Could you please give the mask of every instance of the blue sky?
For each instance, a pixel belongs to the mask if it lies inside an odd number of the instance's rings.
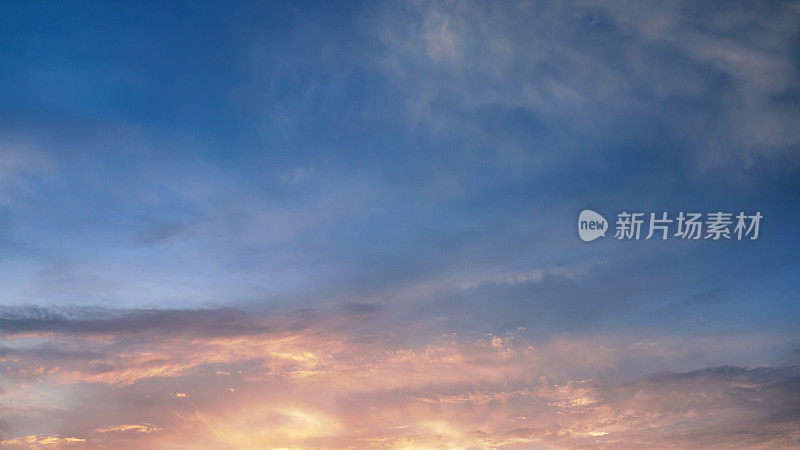
[[[113,6],[105,2],[8,2],[0,6],[0,295],[7,320],[61,317],[82,318],[144,310],[235,310],[266,317],[281,315],[324,321],[344,317],[354,336],[384,336],[411,341],[451,332],[472,336],[516,330],[532,340],[575,334],[591,339],[664,340],[713,335],[730,344],[751,335],[753,345],[659,360],[640,370],[622,364],[618,371],[692,370],[723,363],[747,367],[797,365],[800,193],[800,9],[797,2],[420,2],[143,2]],[[764,217],[757,241],[579,241],[575,230],[577,214],[587,207],[613,218],[617,212],[760,211]]]
[[[792,4],[697,6],[690,8],[543,4],[521,5],[420,5],[214,4],[133,5],[103,9],[102,4],[62,5],[32,3],[4,5],[2,85],[4,291],[5,303],[177,307],[224,305],[259,308],[277,305],[328,307],[338,303],[420,302],[436,315],[451,316],[447,308],[486,309],[504,327],[545,307],[555,328],[564,320],[588,326],[611,321],[668,326],[796,326],[797,112],[798,39]],[[581,243],[574,236],[575,215],[586,206],[602,211],[761,210],[766,217],[759,242]],[[539,285],[487,286],[468,292],[425,293],[414,299],[391,299],[395,290],[447,280],[553,268],[581,268],[586,273],[575,279],[549,278]],[[698,21],[701,8],[719,9],[720,21]],[[570,308],[579,308],[591,317],[575,317]],[[694,322],[703,313],[719,320]]]

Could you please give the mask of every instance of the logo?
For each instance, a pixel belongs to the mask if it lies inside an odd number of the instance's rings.
[[[742,211],[737,214],[733,212],[717,211],[708,213],[679,211],[676,216],[664,211],[658,213],[630,212],[624,211],[617,214],[616,227],[613,237],[617,240],[646,240],[655,239],[666,240],[670,238],[685,240],[702,240],[709,239],[714,241],[737,240],[758,240],[760,224],[764,217],[759,210],[752,214]],[[596,212],[588,209],[580,212],[578,220],[578,231],[580,239],[587,242],[606,236],[608,229],[608,223],[604,217]]]
[[[578,232],[580,239],[587,242],[592,241],[600,237],[605,237],[605,234],[608,228],[608,223],[604,217],[596,212],[588,209],[581,211],[578,220]]]

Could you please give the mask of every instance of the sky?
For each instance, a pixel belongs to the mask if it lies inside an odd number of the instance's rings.
[[[0,10],[0,448],[461,448],[470,449],[792,447],[800,445],[800,66],[800,3],[793,1],[464,1],[381,2],[3,2]],[[762,213],[758,240],[651,240],[579,239],[576,220],[583,209],[599,211],[613,226],[619,211]]]

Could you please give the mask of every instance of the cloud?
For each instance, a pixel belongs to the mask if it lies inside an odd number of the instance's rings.
[[[58,444],[69,438],[114,448],[161,448],[376,447],[566,448],[679,445],[684,448],[716,446],[751,447],[761,445],[787,448],[797,444],[800,370],[796,366],[749,368],[724,366],[685,371],[654,371],[654,367],[679,367],[678,362],[701,348],[716,351],[706,362],[718,357],[736,359],[719,344],[731,344],[729,336],[641,342],[607,336],[559,336],[533,341],[521,329],[500,335],[428,334],[411,344],[392,338],[400,329],[369,336],[342,325],[334,315],[301,326],[274,327],[287,318],[223,310],[215,311],[117,311],[101,320],[89,312],[57,313],[18,313],[15,319],[4,319],[5,347],[0,357],[6,446],[21,445],[33,438],[38,445]],[[357,321],[363,313],[358,307],[343,311]],[[50,319],[30,321],[36,314]],[[132,325],[139,320],[149,326]],[[53,325],[68,321],[72,326]]]
[[[120,425],[98,428],[92,431],[98,433],[123,432],[130,431],[144,433],[151,433],[161,431],[164,429],[150,424],[122,424]]]
[[[517,155],[509,161],[534,166],[559,157],[579,158],[605,146],[651,140],[650,135],[667,137],[686,159],[702,169],[725,167],[746,168],[778,156],[796,159],[796,149],[800,142],[800,114],[791,105],[800,85],[796,50],[800,9],[795,2],[703,2],[667,1],[656,4],[624,1],[608,2],[562,2],[447,3],[421,2],[388,8],[376,31],[386,47],[382,65],[388,77],[406,96],[406,107],[411,123],[440,135],[471,136],[464,141],[486,142],[497,155]],[[513,142],[497,138],[513,131],[509,119],[499,128],[490,117],[516,112],[528,115],[527,132]],[[559,136],[556,147],[546,136]]]
[[[32,449],[62,447],[70,448],[79,443],[85,443],[87,440],[80,438],[68,437],[50,436],[31,435],[22,437],[0,441],[0,446],[12,448],[25,448]]]
[[[142,336],[150,333],[163,334],[215,336],[254,334],[262,333],[272,329],[261,321],[232,308],[183,310],[149,309],[138,309],[124,310],[95,307],[69,307],[61,308],[53,307],[20,306],[0,308],[0,332],[8,335],[37,333],[41,334],[58,333],[65,335],[107,335],[122,336],[129,335]],[[280,328],[285,327],[290,328],[297,325],[284,322]]]

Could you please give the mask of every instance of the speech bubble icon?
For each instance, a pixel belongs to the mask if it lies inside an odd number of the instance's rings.
[[[596,212],[588,209],[583,211],[579,214],[578,223],[578,233],[581,240],[588,242],[605,236],[608,227],[608,223],[604,217]]]

